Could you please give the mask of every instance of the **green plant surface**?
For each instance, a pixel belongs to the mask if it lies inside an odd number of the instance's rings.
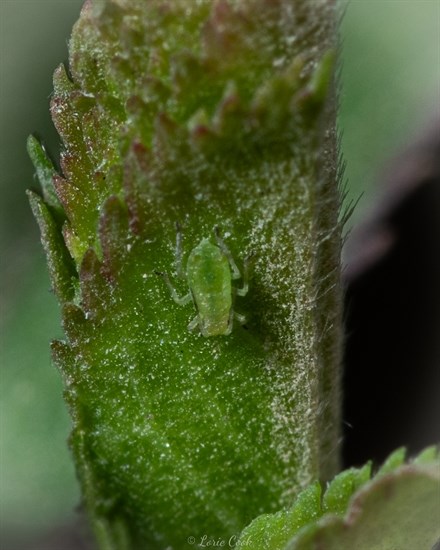
[[[361,468],[351,468],[340,473],[322,490],[319,483],[312,484],[300,494],[291,508],[274,514],[267,514],[255,519],[240,535],[239,544],[267,550],[386,550],[411,550],[417,548],[430,550],[440,536],[439,518],[440,514],[440,464],[438,450],[431,446],[405,465],[405,449],[399,449],[391,454],[375,475],[371,478],[371,463]]]
[[[66,340],[53,342],[53,356],[65,380],[66,396],[74,423],[71,442],[86,504],[101,548],[184,548],[189,536],[226,537],[237,534],[253,517],[288,505],[303,486],[318,477],[329,478],[338,465],[340,306],[339,273],[340,234],[334,103],[327,100],[333,64],[334,14],[330,3],[297,2],[292,10],[288,1],[249,0],[240,4],[204,1],[189,5],[185,2],[87,2],[71,37],[69,77],[62,66],[55,72],[51,114],[65,146],[60,159],[62,174],[46,177],[52,171],[33,138],[28,145],[45,193],[28,193],[40,227],[54,290],[62,306]],[[164,283],[154,272],[170,272],[180,295],[188,289],[174,274],[175,222],[182,224],[184,261],[202,238],[212,238],[216,224],[235,259],[254,254],[253,273],[247,297],[236,298],[236,308],[248,318],[247,326],[236,326],[228,336],[205,337],[186,328],[196,313],[192,304],[182,308],[173,302]]]
[[[327,517],[313,527],[298,535],[297,540],[292,541],[285,550],[347,550],[355,548],[359,550],[411,550],[417,548],[430,550],[440,538],[440,529],[438,520],[440,513],[439,497],[440,489],[440,466],[438,462],[428,467],[403,466],[391,474],[384,475],[364,487],[353,499],[345,519]]]
[[[51,126],[47,108],[51,91],[50,74],[55,64],[66,57],[66,39],[82,5],[79,0],[46,0],[42,2],[0,2],[0,48],[2,53],[0,65],[0,82],[2,105],[0,116],[4,138],[0,150],[2,206],[2,261],[0,267],[3,287],[2,302],[2,418],[2,457],[0,506],[2,515],[2,531],[28,532],[31,540],[36,540],[35,528],[40,531],[69,521],[78,499],[65,441],[70,423],[62,402],[57,376],[45,351],[49,339],[58,335],[59,316],[55,304],[51,307],[46,302],[48,285],[35,224],[23,192],[32,183],[32,168],[23,145],[30,131],[37,131],[54,158],[57,154],[59,139]],[[343,131],[342,148],[347,165],[346,172],[350,198],[364,194],[350,222],[360,220],[369,198],[375,199],[374,190],[370,190],[378,168],[391,153],[411,138],[411,132],[428,113],[439,77],[435,46],[438,35],[438,5],[434,2],[369,2],[349,2],[341,27],[343,71],[340,124]],[[18,398],[17,393],[24,380],[32,380],[32,399]],[[40,455],[51,449],[47,460]],[[393,91],[388,93],[391,74]],[[58,420],[55,426],[46,419]]]

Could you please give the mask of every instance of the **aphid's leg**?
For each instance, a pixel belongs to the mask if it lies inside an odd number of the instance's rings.
[[[171,282],[167,273],[155,271],[155,274],[162,277],[169,289],[172,297],[175,302],[180,305],[184,305],[188,303],[192,300],[192,296],[191,293],[189,293],[183,297],[179,297],[176,291]]]
[[[176,221],[175,225],[176,231],[176,236],[175,259],[175,264],[177,276],[184,279],[184,274],[182,260],[182,232],[180,223]]]
[[[234,311],[232,307],[229,314],[228,325],[226,332],[225,331],[224,335],[228,335],[232,332],[233,326],[234,315]]]
[[[234,260],[230,251],[223,240],[220,235],[218,226],[215,226],[214,229],[215,236],[219,247],[228,260],[232,271],[232,279],[237,279],[241,278],[241,274]]]
[[[247,320],[245,316],[236,312],[235,311],[233,315],[236,320],[237,320],[240,325],[244,325],[245,324]]]
[[[187,327],[189,331],[191,331],[195,329],[199,324],[199,319],[197,315],[188,325]]]
[[[243,277],[243,284],[242,288],[239,288],[235,291],[238,296],[244,296],[248,293],[249,287],[249,265],[254,255],[255,254],[251,253],[245,259],[243,263],[244,263]]]
[[[241,325],[245,324],[247,320],[245,316],[236,312],[232,309],[231,310],[228,323],[228,327],[227,331],[224,335],[229,335],[232,331],[234,319]]]

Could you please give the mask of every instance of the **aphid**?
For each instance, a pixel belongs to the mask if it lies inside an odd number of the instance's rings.
[[[182,237],[180,226],[177,224],[176,251],[176,262],[177,274],[186,279],[189,289],[188,294],[180,298],[166,273],[155,272],[162,276],[170,291],[172,297],[177,304],[184,305],[193,301],[197,311],[197,315],[188,325],[188,330],[193,330],[198,326],[203,336],[229,335],[232,330],[234,318],[241,324],[246,323],[246,318],[233,310],[235,296],[245,296],[248,291],[248,264],[249,256],[244,263],[243,285],[240,289],[233,286],[231,281],[243,278],[228,248],[220,236],[218,227],[213,228],[217,244],[213,244],[208,238],[204,238],[191,252],[187,261],[186,270],[182,270]]]

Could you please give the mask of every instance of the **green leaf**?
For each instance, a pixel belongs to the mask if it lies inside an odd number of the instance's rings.
[[[51,161],[47,155],[43,147],[35,137],[31,135],[28,139],[27,144],[27,150],[36,170],[38,179],[42,190],[45,202],[55,210],[59,216],[63,212],[55,190],[53,181],[54,177],[57,173]]]
[[[371,464],[367,464],[362,468],[351,468],[340,473],[331,482],[322,496],[319,483],[312,484],[299,495],[291,509],[258,517],[242,532],[238,542],[267,550],[362,550],[410,550],[414,548],[431,548],[440,535],[438,519],[440,512],[440,463],[437,448],[429,447],[423,451],[407,465],[403,465],[405,449],[398,449],[392,453],[370,481]]]
[[[413,550],[417,548],[430,550],[440,536],[440,525],[438,520],[440,516],[440,465],[438,461],[426,467],[404,466],[399,467],[388,474],[379,476],[366,485],[354,496],[347,513],[343,519],[326,515],[317,524],[305,529],[287,546],[285,550],[314,550],[318,548],[324,550],[371,550]]]
[[[326,491],[322,493],[319,483],[312,484],[300,494],[290,509],[258,517],[241,533],[238,543],[268,550],[351,550],[355,548],[361,550],[384,550],[422,548],[430,550],[440,532],[438,521],[440,510],[440,464],[438,452],[433,446],[421,452],[409,465],[403,465],[405,449],[398,449],[389,456],[371,481],[371,463],[361,468],[351,468],[340,473],[328,485]]]
[[[67,301],[73,298],[74,290],[74,280],[76,273],[74,265],[65,245],[58,225],[51,213],[49,207],[44,202],[42,198],[32,191],[28,191],[28,197],[31,205],[32,211],[40,227],[42,244],[45,249],[52,286],[55,293],[60,301]]]
[[[62,227],[55,226],[67,258],[73,257],[77,273],[70,293],[59,293],[66,341],[53,344],[53,355],[66,383],[66,396],[74,422],[71,442],[85,503],[101,548],[183,548],[189,536],[234,537],[256,516],[289,507],[305,482],[332,477],[338,467],[341,304],[339,261],[341,241],[334,103],[326,99],[332,97],[329,54],[334,48],[334,6],[299,0],[276,0],[210,1],[93,0],[86,3],[70,39],[69,76],[62,66],[55,71],[51,113],[63,143],[60,165],[63,172],[52,180],[66,220]],[[246,316],[246,325],[234,324],[231,334],[207,337],[186,327],[197,314],[194,305],[177,306],[157,271],[167,272],[179,296],[189,292],[188,277],[179,278],[175,269],[176,221],[182,228],[181,248],[184,272],[189,254],[206,237],[215,244],[214,226],[218,227],[240,270],[248,256],[255,258],[248,295],[236,296],[230,318],[237,312]],[[287,512],[295,525],[303,525],[316,516],[311,503],[309,512]],[[317,489],[303,500],[317,499]]]
[[[332,513],[338,515],[343,515],[347,508],[348,503],[353,494],[358,488],[366,483],[370,479],[371,471],[371,463],[367,463],[364,467],[359,469],[353,468],[343,471],[334,478],[327,488],[323,497],[322,507],[324,513]]]
[[[321,517],[321,487],[319,483],[315,483],[300,493],[291,509],[271,514],[262,515],[257,518],[243,531],[238,540],[238,547],[263,548],[267,550],[283,550],[291,537],[303,527],[313,522]]]
[[[328,92],[329,84],[333,76],[333,71],[336,58],[335,50],[330,50],[324,54],[324,55],[317,65],[310,82],[309,88],[314,102],[318,104],[324,101]]]
[[[437,446],[433,445],[433,446],[428,447],[421,452],[412,460],[413,464],[417,465],[421,465],[428,464],[435,461],[439,455],[439,451]]]
[[[387,474],[391,472],[404,463],[406,454],[406,450],[403,446],[394,451],[386,460],[382,465],[376,475],[378,476]]]

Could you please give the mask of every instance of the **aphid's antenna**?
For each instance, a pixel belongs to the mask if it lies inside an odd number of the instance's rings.
[[[249,287],[249,277],[250,265],[255,257],[255,254],[252,250],[245,258],[243,264],[243,284],[242,288],[236,290],[236,294],[240,296],[244,296],[248,293]]]
[[[166,272],[154,271],[155,274],[163,279],[169,289],[172,297],[175,302],[180,305],[184,305],[188,303],[192,300],[192,295],[189,293],[182,297],[178,295],[170,280],[169,276]]]
[[[182,241],[183,237],[181,225],[177,220],[175,224],[176,234],[175,260],[175,266],[177,275],[179,278],[183,278],[182,255]]]
[[[222,252],[227,258],[231,268],[232,272],[232,279],[237,279],[241,278],[241,274],[234,260],[230,251],[224,242],[220,235],[219,227],[214,225],[214,231],[217,243]]]

